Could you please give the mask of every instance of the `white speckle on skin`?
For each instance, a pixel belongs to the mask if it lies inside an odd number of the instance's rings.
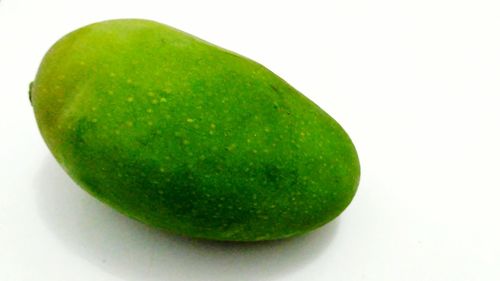
[[[191,118],[187,118],[186,121],[190,123],[193,123],[194,121],[195,120]]]
[[[133,102],[134,98],[132,97],[128,97],[127,100],[129,102]]]
[[[165,103],[167,100],[166,99],[162,97],[161,99],[160,97],[160,102],[163,103]]]
[[[152,109],[150,108],[149,107],[146,111],[149,113],[152,113]]]

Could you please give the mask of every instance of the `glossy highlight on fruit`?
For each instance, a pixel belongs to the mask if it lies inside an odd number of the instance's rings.
[[[122,213],[145,223],[181,235],[198,238],[231,241],[254,241],[280,239],[306,233],[334,219],[347,207],[353,198],[359,182],[360,168],[356,151],[348,135],[334,119],[279,77],[258,63],[170,27],[153,21],[136,19],[121,19],[95,23],[76,30],[63,37],[48,51],[30,88],[30,97],[40,131],[51,152],[69,175],[86,191]]]

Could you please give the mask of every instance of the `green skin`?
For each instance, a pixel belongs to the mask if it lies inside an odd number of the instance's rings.
[[[165,25],[145,20],[127,19],[101,22],[78,29],[59,40],[46,54],[30,90],[30,96],[40,131],[52,153],[69,175],[89,193],[123,213],[142,222],[185,236],[225,241],[254,241],[279,239],[306,233],[336,218],[351,202],[359,183],[360,167],[356,151],[348,136],[338,123],[316,105],[276,75],[258,63]]]

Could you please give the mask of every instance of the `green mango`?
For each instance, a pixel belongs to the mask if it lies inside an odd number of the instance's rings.
[[[124,214],[145,223],[183,236],[226,241],[252,241],[280,239],[306,233],[334,219],[351,203],[359,182],[360,168],[355,147],[346,133],[334,119],[278,76],[254,61],[157,22],[135,19],[120,19],[91,24],[70,33],[58,41],[47,53],[30,88],[30,98],[40,131],[51,152],[73,180],[89,193]]]

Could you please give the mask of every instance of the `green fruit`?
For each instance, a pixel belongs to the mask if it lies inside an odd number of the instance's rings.
[[[41,134],[58,162],[79,185],[94,196],[123,213],[142,222],[185,236],[217,240],[250,241],[279,239],[301,234],[325,224],[340,214],[350,203],[358,186],[360,169],[356,151],[347,134],[329,115],[276,75],[258,63],[167,26],[152,21],[131,19],[100,22],[78,29],[59,40],[46,54],[29,93]]]

